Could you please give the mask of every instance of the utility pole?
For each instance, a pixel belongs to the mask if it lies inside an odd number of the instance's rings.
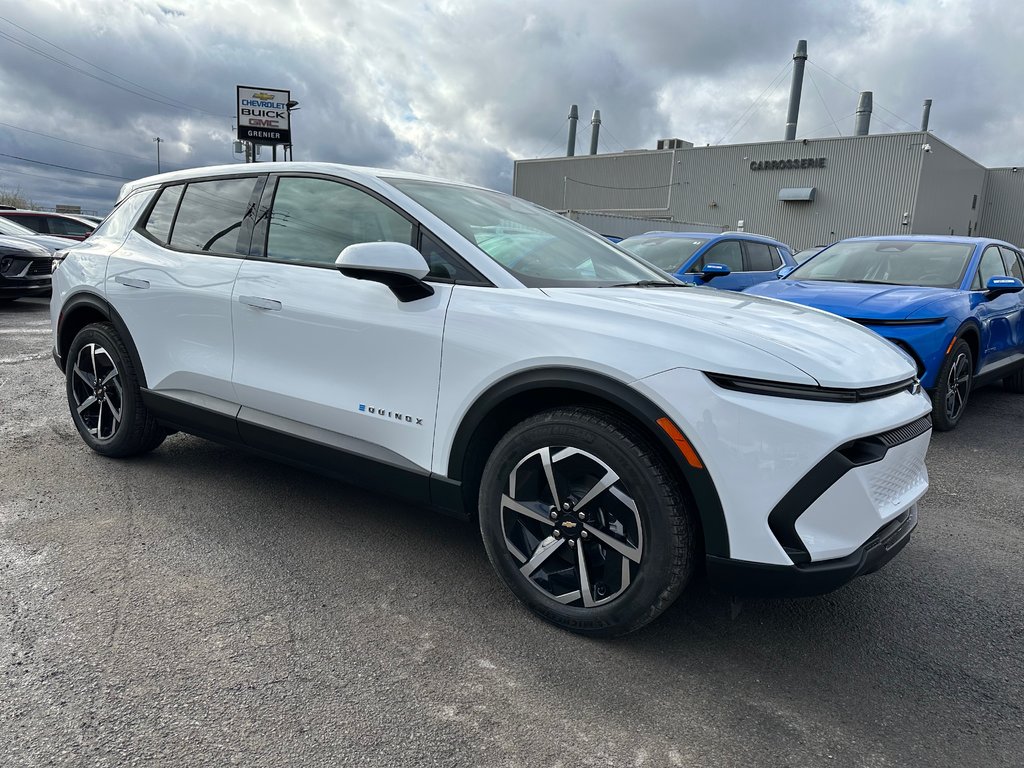
[[[156,142],[157,148],[157,174],[161,173],[160,154],[160,145],[164,140],[159,137],[155,137],[152,141]]]

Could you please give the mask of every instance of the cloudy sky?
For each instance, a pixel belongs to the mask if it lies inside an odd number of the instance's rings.
[[[1024,4],[1016,0],[693,0],[513,0],[31,0],[0,0],[0,190],[18,190],[41,206],[73,202],[106,213],[123,181],[156,173],[156,136],[160,136],[162,170],[242,161],[232,150],[236,84],[289,89],[301,107],[293,116],[295,157],[420,171],[510,190],[514,159],[564,154],[569,104],[580,105],[579,152],[588,151],[590,114],[597,107],[603,116],[600,152],[653,147],[657,138],[674,137],[711,144],[782,139],[793,51],[799,38],[807,39],[809,52],[797,138],[852,133],[858,90],[874,91],[873,132],[918,129],[923,98],[933,98],[931,130],[970,156],[988,166],[1024,164],[1021,82],[1024,78]]]

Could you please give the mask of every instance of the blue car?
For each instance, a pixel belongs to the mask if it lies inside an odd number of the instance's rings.
[[[739,291],[760,282],[777,279],[780,268],[797,265],[789,246],[770,237],[740,232],[729,232],[720,234],[668,232],[655,231],[627,238],[618,243],[623,248],[682,280],[703,285],[714,279],[713,287]]]
[[[830,246],[777,281],[754,286],[746,292],[807,305],[838,314],[875,331],[915,358],[922,386],[932,395],[934,427],[940,430],[951,430],[960,421],[973,386],[1001,379],[1009,390],[1024,394],[1024,261],[1018,248],[1005,242],[984,238],[943,236],[854,237]]]

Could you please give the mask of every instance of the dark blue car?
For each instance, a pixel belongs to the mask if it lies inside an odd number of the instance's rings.
[[[797,265],[788,245],[768,237],[744,232],[710,233],[687,233],[658,231],[630,237],[621,241],[619,246],[687,282],[704,284],[714,280],[713,287],[732,290],[742,290],[757,283],[777,279],[780,267]]]
[[[819,308],[861,323],[894,343],[914,358],[923,387],[932,394],[934,426],[949,431],[960,421],[973,386],[1001,379],[1009,390],[1024,394],[1024,261],[1017,247],[994,239],[945,236],[852,237],[827,248],[779,280],[754,286],[748,292]]]

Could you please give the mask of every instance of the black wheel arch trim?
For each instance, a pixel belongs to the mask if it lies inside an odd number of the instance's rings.
[[[140,386],[144,388],[148,386],[140,356],[129,329],[123,319],[107,300],[97,294],[82,290],[68,298],[61,307],[57,328],[57,345],[54,356],[59,359],[58,365],[63,371],[67,363],[65,356],[74,338],[65,338],[67,319],[79,308],[88,307],[97,311],[113,325],[125,346],[128,352]]]
[[[657,425],[657,420],[668,415],[638,391],[613,378],[587,370],[567,368],[539,368],[519,372],[495,383],[477,398],[463,416],[455,435],[448,459],[448,478],[464,484],[463,471],[477,430],[491,413],[511,398],[533,390],[556,389],[575,391],[603,400],[632,416],[664,450],[694,500],[703,530],[706,553],[729,558],[729,541],[727,524],[719,495],[707,468],[696,469],[688,463],[668,434]]]

